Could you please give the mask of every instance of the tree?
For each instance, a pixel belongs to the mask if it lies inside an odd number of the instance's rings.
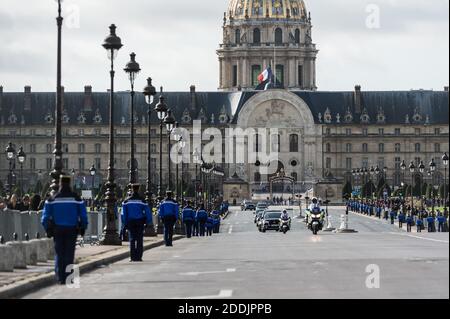
[[[369,181],[363,186],[362,191],[362,196],[366,198],[372,197],[376,190],[376,188],[372,181]]]
[[[384,192],[387,191],[387,196],[390,197],[392,193],[392,189],[391,188],[388,184],[385,184],[378,190],[377,195],[378,193],[378,198],[384,198]]]
[[[422,190],[420,191],[422,191],[421,195],[424,196],[426,196],[428,187],[428,183],[424,182],[422,186]]]
[[[350,181],[347,181],[347,182],[344,186],[343,188],[342,195],[343,198],[350,197],[352,196],[352,189],[353,191],[352,185]]]
[[[442,199],[448,198],[449,190],[449,185],[441,185],[439,189],[439,197]],[[447,193],[447,197],[446,195],[445,193]]]
[[[412,190],[413,192],[413,196],[417,197],[421,196],[421,187],[420,183],[415,183],[415,184]]]
[[[42,183],[41,180],[38,180],[35,185],[33,192],[36,194],[41,194],[43,189]]]
[[[384,177],[381,177],[378,182],[377,187],[377,191],[378,193],[383,190],[383,189],[386,184]]]
[[[1,197],[5,197],[6,195],[6,191],[5,191],[3,183],[0,181],[0,195]]]

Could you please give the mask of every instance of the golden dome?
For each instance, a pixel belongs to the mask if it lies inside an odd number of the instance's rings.
[[[307,18],[307,12],[305,4],[303,0],[230,0],[228,15],[235,19],[258,18],[283,18],[302,19]]]

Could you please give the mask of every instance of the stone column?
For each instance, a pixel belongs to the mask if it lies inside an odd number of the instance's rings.
[[[297,72],[296,73],[295,60],[292,58],[288,60],[288,64],[289,68],[288,73],[289,79],[288,84],[289,88],[292,88],[296,86],[295,79],[296,78],[295,76]]]

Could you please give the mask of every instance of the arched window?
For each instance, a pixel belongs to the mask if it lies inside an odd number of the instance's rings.
[[[297,29],[295,31],[295,42],[296,44],[300,44],[300,31],[301,30]]]
[[[332,144],[328,143],[326,145],[326,152],[329,153],[331,152],[331,145]]]
[[[299,150],[299,139],[297,134],[291,134],[289,138],[290,142],[290,148],[289,146],[290,152],[298,152]]]
[[[261,43],[261,33],[259,28],[255,28],[253,31],[253,44],[258,45]]]
[[[240,39],[241,41],[241,33],[240,29],[237,29],[235,32],[235,42],[236,44],[240,44],[241,43]]]
[[[278,134],[273,134],[275,135],[271,135],[271,139],[272,149],[273,152],[280,152],[281,140],[281,136]]]
[[[283,41],[283,32],[281,28],[277,28],[275,31],[275,44],[278,45],[282,45]]]
[[[261,73],[261,66],[259,65],[252,65],[252,75],[251,73],[252,79],[252,85],[255,87],[259,85],[258,77]]]

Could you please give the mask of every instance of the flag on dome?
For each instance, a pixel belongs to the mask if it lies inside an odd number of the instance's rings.
[[[267,90],[272,82],[273,77],[273,73],[271,68],[270,66],[264,70],[258,77],[258,80],[259,84],[256,88],[256,90]]]

